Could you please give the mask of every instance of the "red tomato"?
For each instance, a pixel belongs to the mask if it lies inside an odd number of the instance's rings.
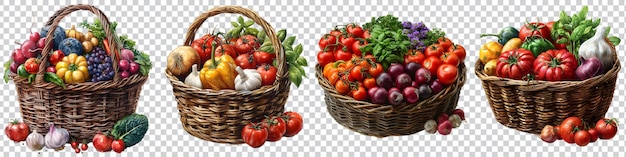
[[[617,123],[616,119],[608,119],[602,118],[604,119],[600,119],[596,124],[595,128],[598,132],[600,140],[601,139],[610,139],[614,137],[616,135],[617,131]]]
[[[369,39],[367,38],[371,38],[370,31],[369,30],[365,30],[363,34],[362,38]]]
[[[504,52],[499,56],[499,60],[496,67],[496,75],[499,77],[515,79],[519,80],[528,74],[532,72],[533,63],[535,59],[531,51],[522,49],[515,49],[517,50],[512,50]]]
[[[524,26],[522,26],[519,32],[519,38],[524,41],[526,40],[526,38],[537,35],[538,36],[540,36],[545,39],[548,39],[549,41],[553,41],[551,37],[551,35],[550,28],[549,28],[544,24],[540,22],[534,22],[530,23],[526,23]]]
[[[594,142],[598,140],[599,137],[598,132],[595,128],[592,128],[588,130],[588,132],[590,136],[591,137],[590,142]]]
[[[268,130],[268,134],[267,141],[273,142],[276,141],[280,140],[282,138],[286,131],[286,125],[285,121],[281,118],[280,117],[272,116],[273,117],[269,117],[263,120],[261,125],[263,125]]]
[[[337,37],[341,35],[342,34],[343,34],[341,30],[337,28],[334,29],[329,32],[329,34],[335,37]]]
[[[240,54],[235,60],[236,65],[239,66],[244,69],[255,69],[256,67],[256,61],[254,59],[252,55],[246,54]]]
[[[320,39],[318,45],[322,51],[335,51],[337,47],[337,41],[336,36],[330,34],[326,34],[321,38]]]
[[[336,88],[338,93],[344,95],[348,94],[349,91],[350,93],[350,88],[348,84],[343,80],[342,81],[341,79],[336,82],[335,87]]]
[[[591,135],[585,130],[580,130],[575,133],[574,138],[575,143],[580,146],[585,146],[589,144],[591,139]]]
[[[380,63],[376,63],[376,64],[371,66],[368,70],[369,75],[375,78],[379,76],[379,75],[383,73],[384,70],[383,69],[382,65]]]
[[[29,58],[24,64],[24,66],[27,72],[31,74],[36,74],[38,72],[39,68],[40,60],[36,58]]]
[[[61,61],[63,57],[65,57],[64,53],[60,50],[55,50],[57,51],[54,51],[51,55],[49,59],[49,61],[52,65],[56,65],[59,61]]]
[[[546,28],[547,26],[550,31],[553,30],[553,26],[555,22],[556,21],[551,21],[545,24],[546,26]]]
[[[453,42],[449,39],[445,37],[440,37],[438,40],[438,44],[445,50],[449,49],[449,46],[450,48],[453,44]]]
[[[346,26],[346,28],[347,32],[354,35],[355,36],[359,38],[362,38],[363,36],[364,31],[363,30],[360,26],[354,23],[351,23]]]
[[[78,148],[78,144],[79,145],[77,141],[73,141],[69,144],[71,144],[71,148]]]
[[[405,55],[404,59],[404,63],[405,65],[411,62],[418,63],[418,64],[422,64],[425,59],[425,55],[421,52],[416,50],[409,50],[407,54]]]
[[[282,117],[283,119],[286,123],[286,133],[283,135],[286,137],[290,137],[294,136],[300,132],[302,130],[303,126],[303,119],[300,114],[299,114],[296,112],[289,111],[284,113],[283,113]]]
[[[566,119],[562,121],[561,126],[567,125],[571,125],[573,126],[572,129],[575,127],[581,127],[581,128],[583,127],[583,123],[582,119],[581,119],[578,117],[570,117],[566,118]]]
[[[437,73],[437,77],[442,84],[445,85],[449,85],[455,82],[458,76],[458,70],[456,66],[454,65],[444,63],[440,66],[439,66],[436,75]]]
[[[563,121],[558,129],[558,135],[565,141],[569,143],[575,143],[574,136],[576,128],[577,129],[583,129],[583,123],[581,119],[577,117],[569,117]]]
[[[241,132],[242,132],[242,138],[245,143],[254,148],[258,148],[264,144],[268,137],[268,131],[264,126],[257,123],[250,123],[246,125],[245,125]]]
[[[215,56],[218,57],[222,55],[222,54],[226,54],[232,57],[236,57],[237,55],[237,54],[233,45],[229,44],[221,44],[223,45],[219,45],[215,50]]]
[[[261,81],[263,86],[268,85],[273,85],[276,79],[276,75],[277,69],[273,66],[270,64],[263,64],[257,68],[257,71],[260,73],[261,77]]]
[[[335,85],[338,81],[340,78],[338,77],[340,77],[339,73],[337,69],[332,70],[335,72],[331,72],[327,78],[329,82],[331,85]]]
[[[86,151],[88,149],[88,145],[86,143],[82,143],[84,144],[81,144],[80,148],[81,146],[81,150]]]
[[[202,63],[206,62],[207,60],[211,59],[211,55],[212,47],[213,44],[219,45],[222,43],[222,39],[220,37],[207,34],[200,38],[193,41],[191,45],[196,51],[198,53]]]
[[[352,60],[352,54],[346,51],[344,50],[346,49],[340,49],[335,51],[335,58],[338,62],[338,60],[349,61],[351,58]]]
[[[557,41],[561,39],[561,37],[556,40],[552,42],[556,49],[559,50],[567,50],[567,44],[558,44]]]
[[[266,64],[272,64],[272,63],[276,57],[276,55],[275,54],[261,51],[256,51],[253,53],[253,57],[257,64],[257,65]]]
[[[352,52],[356,55],[358,56],[362,56],[363,54],[363,52],[359,49],[361,48],[368,44],[367,41],[361,40],[355,40],[355,43],[354,41],[351,47]]]
[[[370,89],[376,87],[377,87],[376,79],[372,77],[368,78],[367,78],[363,80],[363,83],[366,89]]]
[[[100,152],[107,152],[112,150],[112,146],[113,138],[107,135],[101,133],[97,133],[94,137],[92,141],[93,144],[95,149]]]
[[[439,57],[432,56],[427,58],[426,58],[423,63],[423,67],[427,69],[432,73],[430,74],[436,74],[439,67],[439,66],[444,63],[439,59]]]
[[[317,58],[318,62],[321,66],[325,66],[327,64],[335,61],[335,57],[333,53],[328,51],[319,51],[317,55]]]
[[[556,125],[558,126],[554,126],[554,130],[556,134],[556,136],[558,140],[562,139],[562,138],[559,133],[560,127],[560,125]]]
[[[363,57],[366,59],[368,59],[374,62],[376,62],[376,58],[371,55],[373,54],[368,54]]]
[[[23,122],[19,122],[16,120],[12,120],[9,125],[8,124],[5,128],[5,133],[9,139],[10,139],[15,142],[18,142],[25,141],[28,136],[30,132],[30,129],[28,125]]]
[[[453,53],[449,52],[447,53],[445,53],[441,55],[441,59],[444,64],[448,64],[452,65],[457,66],[459,65],[460,61],[459,57]]]
[[[260,47],[260,45],[257,41],[257,38],[254,36],[250,35],[247,35],[243,36],[238,39],[237,40],[235,44],[235,49],[238,54],[250,53],[251,52],[255,49]]]
[[[351,78],[351,80],[360,81],[362,81],[364,78],[364,71],[368,69],[364,69],[362,66],[358,65],[360,66],[356,66],[350,70],[350,74],[349,78]]]
[[[430,56],[440,57],[443,53],[445,49],[438,44],[434,44],[430,46],[429,46],[425,49],[425,53],[423,53],[427,56],[425,57],[432,57]]]
[[[461,45],[457,44],[455,44],[453,45],[448,48],[448,52],[450,52],[458,56],[461,62],[463,62],[465,60],[466,56],[466,52],[465,48]]]
[[[356,100],[363,101],[367,99],[367,94],[366,89],[362,86],[360,86],[356,89],[354,89],[350,92],[352,93],[352,97]]]
[[[578,61],[574,55],[566,50],[548,50],[538,56],[534,62],[534,72],[537,80],[557,81],[566,80],[570,80],[575,79],[575,72],[578,65]]]
[[[122,153],[120,152],[124,151],[125,147],[124,141],[120,139],[113,141],[111,145],[113,151],[117,153]]]
[[[356,41],[354,37],[350,35],[346,34],[339,36],[339,41],[341,45],[340,49],[341,48],[345,47],[346,48],[348,52],[353,52],[352,47],[353,45]],[[360,56],[362,54],[356,54]]]

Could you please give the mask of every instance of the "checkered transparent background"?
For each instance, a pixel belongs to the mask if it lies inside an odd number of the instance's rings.
[[[602,25],[612,26],[612,34],[624,38],[625,1],[546,1],[534,2],[528,1],[458,2],[449,0],[376,2],[358,1],[228,1],[224,0],[183,2],[169,1],[82,1],[72,0],[50,1],[12,1],[2,0],[0,4],[1,20],[0,24],[1,48],[5,52],[1,60],[7,60],[11,50],[18,47],[12,42],[26,39],[31,22],[35,20],[37,29],[58,9],[69,4],[88,3],[100,8],[111,20],[119,22],[118,33],[127,34],[138,42],[138,48],[150,54],[154,65],[148,82],[144,85],[137,112],[148,115],[150,122],[150,129],[142,142],[126,150],[121,156],[299,156],[499,156],[577,156],[581,155],[604,156],[614,156],[626,146],[626,134],[621,130],[613,140],[596,142],[581,148],[561,141],[551,144],[544,143],[535,135],[528,134],[504,127],[496,122],[485,98],[481,83],[473,73],[473,69],[480,45],[493,39],[479,39],[479,33],[496,33],[505,26],[520,27],[525,20],[534,21],[538,19],[544,21],[557,20],[559,11],[564,10],[570,14],[579,10],[584,4],[589,6],[589,17],[602,18]],[[255,10],[275,28],[288,28],[288,34],[297,36],[297,43],[303,43],[305,54],[311,65],[306,70],[309,76],[300,88],[293,86],[286,109],[301,112],[305,120],[304,131],[292,138],[285,138],[278,142],[269,142],[257,150],[244,145],[220,144],[204,141],[189,135],[182,129],[171,86],[163,73],[168,52],[182,43],[187,29],[196,16],[209,9],[220,5],[239,5]],[[392,14],[404,21],[423,21],[430,27],[442,28],[453,41],[465,46],[469,56],[465,63],[468,67],[468,80],[463,88],[458,106],[466,111],[469,122],[454,130],[450,136],[430,135],[422,132],[406,136],[379,138],[367,136],[353,132],[336,123],[327,112],[322,91],[314,76],[314,65],[318,39],[335,25],[351,22],[366,23],[372,16]],[[54,153],[49,151],[38,153],[31,152],[22,144],[14,144],[2,133],[0,143],[0,156],[69,156],[75,154],[69,149]],[[0,99],[2,103],[0,120],[5,122],[12,118],[21,117],[13,83],[1,86],[2,95]],[[620,72],[612,106],[606,116],[624,119],[626,108],[623,104],[625,97],[624,75]],[[229,28],[228,22],[234,20],[235,14],[212,17],[203,26],[204,30],[217,24]],[[93,16],[84,11],[68,16],[61,25],[67,28]],[[76,156],[113,156],[115,153],[95,153],[92,147],[89,152]],[[622,44],[617,49],[626,49]]]

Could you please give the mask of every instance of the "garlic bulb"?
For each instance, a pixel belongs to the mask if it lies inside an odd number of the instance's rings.
[[[606,32],[606,27],[601,27],[597,29],[595,35],[591,38],[582,43],[578,50],[579,58],[584,58],[586,59],[594,57],[598,58],[602,63],[602,68],[601,72],[603,73],[607,71],[612,68],[615,61],[614,55],[616,55],[616,51],[614,45],[608,40]]]
[[[239,72],[234,81],[235,83],[235,89],[239,91],[251,91],[257,89],[262,86],[261,81],[261,76],[259,72],[255,69],[247,69],[243,70],[241,67],[237,66],[235,71]]]
[[[64,147],[64,146],[69,140],[69,134],[67,130],[66,129],[58,128],[54,127],[54,123],[50,123],[50,128],[48,134],[46,134],[45,139],[45,146],[50,149],[54,149],[56,150]]]
[[[197,69],[197,64],[193,64],[195,65],[192,65],[192,71],[185,79],[184,83],[188,85],[202,89],[203,88],[202,83],[200,78],[199,73]]]
[[[30,134],[29,134],[26,140],[26,144],[28,148],[34,151],[38,151],[42,149],[44,145],[44,136],[38,133],[37,130],[35,130]]]

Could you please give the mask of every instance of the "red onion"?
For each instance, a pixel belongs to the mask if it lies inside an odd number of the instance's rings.
[[[581,64],[576,70],[576,74],[577,78],[581,80],[585,80],[593,77],[599,75],[602,68],[602,63],[599,59],[595,57],[592,57],[587,59],[581,58],[582,63]]]
[[[417,89],[411,86],[404,88],[403,92],[403,96],[404,96],[406,102],[411,104],[415,103],[419,101],[419,94]]]

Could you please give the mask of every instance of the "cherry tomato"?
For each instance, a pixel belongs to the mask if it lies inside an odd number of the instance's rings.
[[[361,38],[363,37],[363,33],[364,33],[362,28],[358,25],[354,23],[351,23],[346,26],[346,28],[347,32],[356,36],[357,37]]]
[[[321,50],[324,51],[335,51],[335,50],[337,47],[337,41],[336,36],[329,34],[325,34],[320,39],[318,44]]]
[[[368,70],[367,69],[363,69],[363,67],[359,65],[360,66],[355,66],[355,67],[351,69],[349,78],[351,78],[357,81],[362,81],[364,78],[364,70]]]
[[[383,69],[382,65],[380,63],[376,63],[376,64],[371,66],[368,70],[369,75],[375,78],[379,76],[379,75],[383,73],[384,70]]]
[[[588,130],[588,132],[590,136],[591,137],[590,142],[594,142],[598,140],[599,137],[598,132],[595,128],[592,128]]]
[[[537,35],[541,37],[550,41],[554,41],[553,40],[551,36],[551,31],[544,23],[538,22],[530,22],[532,23],[527,23],[523,26],[521,28],[518,35],[521,40],[525,41],[527,39],[526,38]]]
[[[268,85],[273,85],[276,79],[276,75],[277,69],[273,66],[270,64],[263,64],[257,68],[257,70],[261,76],[261,81],[263,86]]]
[[[348,93],[350,90],[350,88],[348,84],[343,80],[338,80],[335,85],[335,89],[336,88],[338,93],[344,95],[348,94]]]
[[[72,148],[74,149],[76,154],[78,154],[82,151],[81,150],[77,148]]]
[[[8,124],[5,128],[5,133],[12,141],[17,142],[25,141],[27,138],[30,132],[30,128],[29,127],[26,123],[22,122],[18,122],[17,120],[12,120],[9,125]]]
[[[107,135],[101,133],[97,133],[94,137],[92,142],[95,149],[100,152],[107,152],[112,150],[112,146],[113,138]]]
[[[233,45],[229,44],[224,44],[217,46],[217,48],[215,50],[215,56],[219,57],[220,56],[223,54],[226,54],[232,57],[236,57],[237,55],[237,54]]]
[[[456,66],[449,64],[445,64],[445,63],[438,67],[437,73],[437,77],[442,84],[445,85],[449,85],[455,82],[458,76],[458,70]]]
[[[264,126],[259,124],[260,123],[250,123],[246,125],[245,125],[241,132],[242,132],[242,138],[245,143],[254,148],[258,148],[264,144],[268,137],[268,131]]]
[[[457,66],[459,65],[460,61],[459,57],[453,53],[449,52],[447,53],[445,53],[441,55],[441,59],[444,64],[448,64],[452,65]]]
[[[255,49],[259,47],[260,47],[260,45],[257,41],[257,38],[251,35],[246,35],[244,36],[243,36],[238,39],[237,40],[235,44],[235,50],[236,50],[238,54],[243,54],[252,52]]]
[[[598,121],[596,124],[595,129],[597,129],[599,136],[600,139],[610,139],[614,137],[616,135],[617,131],[617,123],[616,119],[608,119],[604,118],[599,120]]]
[[[335,57],[333,53],[328,51],[319,51],[317,55],[317,58],[318,62],[321,66],[325,66],[327,64],[335,61]]]
[[[444,63],[438,58],[440,57],[431,56],[427,58],[426,58],[423,63],[423,67],[427,69],[432,73],[430,74],[436,74],[439,66]]]
[[[201,63],[203,63],[210,59],[211,57],[212,45],[214,44],[219,45],[222,43],[222,39],[220,37],[208,34],[200,38],[193,41],[191,45],[196,51],[201,59]],[[103,45],[108,46],[108,43]],[[110,51],[107,51],[107,55],[108,53]]]
[[[350,35],[346,34],[342,35],[340,35],[339,39],[340,45],[341,43],[341,48],[345,47],[346,48],[348,52],[353,52],[352,47],[352,46],[355,42],[356,41],[354,37]],[[362,54],[356,54],[360,56]]]
[[[453,42],[449,39],[445,37],[440,37],[438,40],[438,44],[445,50],[446,50],[453,45]]]
[[[266,64],[272,64],[272,63],[276,57],[276,56],[277,55],[266,52],[260,51],[256,51],[253,53],[253,57],[257,64],[257,65]]]
[[[85,151],[88,150],[88,145],[86,143],[82,143],[84,144],[81,144],[81,150]]]
[[[362,38],[369,39],[367,38],[371,38],[370,31],[369,30],[365,30],[363,34]]]
[[[362,39],[358,39],[354,42],[353,43],[351,49],[354,54],[358,56],[362,56],[363,52],[359,49],[368,44],[367,41],[361,40]]]
[[[427,56],[425,57],[432,57],[430,56],[440,57],[443,53],[445,49],[443,49],[443,47],[438,44],[434,44],[430,46],[429,46],[425,49],[425,53],[423,53]]]
[[[352,54],[348,52],[344,49],[338,49],[340,50],[336,50],[335,55],[335,59],[338,60],[348,61],[352,58]]]
[[[366,54],[364,58],[372,60],[374,62],[376,62],[376,58],[372,56],[374,55],[371,54],[367,54],[367,56]]]
[[[71,148],[78,148],[78,144],[79,145],[77,141],[73,141],[69,144],[71,144]]]
[[[337,37],[341,35],[342,34],[343,34],[341,30],[337,28],[334,29],[329,32],[329,34],[335,37]]]
[[[290,137],[294,136],[300,132],[302,130],[303,126],[303,119],[300,114],[299,114],[296,112],[289,111],[284,113],[283,113],[282,117],[283,119],[286,123],[286,133],[283,135],[286,137]]]
[[[244,69],[255,69],[256,67],[256,62],[253,57],[252,55],[246,54],[242,54],[238,56],[235,61],[236,65],[239,66]]]
[[[120,139],[113,141],[111,145],[113,151],[117,153],[122,153],[120,152],[124,151],[125,147],[124,141]]]
[[[286,131],[286,125],[285,121],[281,118],[280,117],[272,116],[273,117],[269,117],[263,120],[261,125],[262,125],[267,128],[268,132],[268,136],[267,141],[273,142],[276,141],[280,140],[282,138]]]
[[[425,55],[421,52],[416,50],[409,50],[407,54],[405,55],[404,59],[404,63],[405,65],[411,62],[418,63],[418,64],[422,64],[425,59]]]
[[[367,78],[363,80],[363,85],[364,83],[365,88],[370,89],[376,87],[377,87],[376,79],[371,77],[369,78]]]
[[[352,93],[352,97],[356,100],[358,100],[362,101],[367,99],[367,94],[366,89],[362,86],[360,86],[356,89],[354,89],[350,92]]]
[[[337,69],[333,69],[334,71],[334,72],[329,74],[329,78],[328,76],[327,78],[330,84],[335,85],[340,78],[340,77],[339,73]]]
[[[462,63],[465,60],[466,56],[466,52],[465,48],[461,45],[457,44],[455,44],[453,45],[448,48],[448,52],[450,52],[458,56],[459,59]]]
[[[574,138],[575,143],[580,146],[585,146],[589,144],[591,139],[591,135],[585,130],[580,130],[575,133]]]

